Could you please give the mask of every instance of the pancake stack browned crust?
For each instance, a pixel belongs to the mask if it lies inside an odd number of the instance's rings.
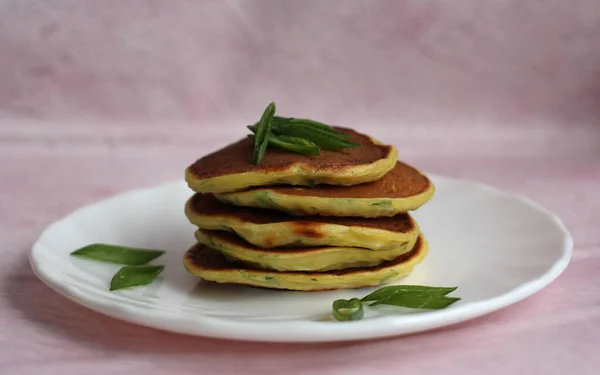
[[[322,150],[320,155],[309,156],[269,147],[259,165],[252,164],[253,142],[245,138],[201,158],[186,168],[185,178],[194,193],[186,204],[185,213],[191,223],[198,227],[196,234],[197,243],[185,255],[184,264],[189,273],[207,281],[288,290],[323,290],[380,285],[394,281],[411,273],[413,268],[427,255],[428,247],[419,227],[409,214],[430,200],[436,190],[431,181],[415,168],[398,160],[395,146],[382,144],[366,135],[350,129],[337,128],[361,146],[334,151]]]
[[[271,147],[258,165],[252,164],[253,142],[246,138],[240,140],[199,159],[188,167],[185,172],[186,180],[192,190],[202,193],[223,193],[242,190],[255,186],[268,186],[280,184],[287,184],[299,186],[313,186],[317,184],[328,184],[350,186],[379,179],[393,167],[397,158],[397,149],[390,145],[383,145],[367,136],[350,129],[335,128],[351,136],[351,140],[360,144],[360,147],[336,151],[322,150],[319,156],[309,156],[297,154]]]

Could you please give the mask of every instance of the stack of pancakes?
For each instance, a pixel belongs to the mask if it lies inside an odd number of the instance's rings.
[[[195,235],[198,243],[186,252],[184,264],[188,272],[205,280],[231,284],[242,284],[266,288],[294,290],[319,290],[364,287],[391,282],[407,275],[427,255],[427,244],[417,224],[409,214],[430,200],[435,190],[429,179],[413,167],[399,161],[397,149],[352,130],[336,127],[362,146],[338,151],[322,150],[319,156],[306,156],[270,147],[259,165],[252,164],[253,142],[246,138],[229,145],[198,160],[186,169],[186,181],[195,194],[186,202],[185,212],[190,222],[199,228]]]

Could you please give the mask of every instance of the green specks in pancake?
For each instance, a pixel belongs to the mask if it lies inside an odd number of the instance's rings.
[[[379,285],[381,285],[385,284],[390,281],[395,279],[398,275],[398,273],[396,270],[392,269],[390,269],[387,275],[384,276],[380,282]]]
[[[240,269],[237,269],[237,270],[240,274],[245,280],[251,280],[251,278],[249,278],[247,274],[244,270]]]
[[[257,256],[260,259],[275,260],[279,258],[279,254],[277,253],[258,253]]]
[[[371,204],[371,206],[391,207],[392,205],[392,201],[388,200],[383,200]]]
[[[313,281],[318,281],[318,279],[314,277],[311,277],[310,280]]]
[[[280,210],[284,211],[285,209],[281,207],[273,201],[271,196],[271,192],[267,191],[260,191],[255,193],[255,198],[257,202],[261,207],[269,209]]]
[[[208,240],[209,244],[212,248],[216,248],[217,246],[216,244],[213,236],[208,236]]]
[[[238,269],[238,271],[242,276],[245,280],[257,283],[272,282],[276,282],[277,280],[277,276],[272,274],[262,275],[264,274],[258,274],[248,273],[241,269]]]

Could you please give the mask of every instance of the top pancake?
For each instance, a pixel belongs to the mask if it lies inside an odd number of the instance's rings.
[[[382,177],[395,166],[398,150],[392,145],[383,145],[378,141],[351,129],[336,127],[335,129],[351,136],[350,140],[362,146],[332,151],[322,149],[320,155],[313,156],[301,155],[269,146],[261,162],[256,166],[252,162],[254,144],[252,140],[245,138],[201,158],[187,168],[185,177],[190,189],[202,193],[221,193],[241,190],[255,186],[267,186],[279,184],[310,186],[321,184],[348,186],[374,181]]]

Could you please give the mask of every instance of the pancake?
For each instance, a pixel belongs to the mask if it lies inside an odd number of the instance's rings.
[[[245,138],[201,158],[186,168],[185,179],[192,190],[202,193],[221,193],[242,190],[250,187],[283,184],[306,186],[325,184],[349,186],[377,180],[391,170],[396,162],[398,152],[394,146],[385,145],[365,135],[347,128],[335,128],[351,136],[350,140],[358,143],[362,146],[334,151],[322,149],[320,155],[313,156],[301,155],[273,147],[269,147],[260,163],[256,166],[252,162],[254,143],[250,139]]]
[[[281,185],[272,187],[253,188],[245,191],[220,194],[214,194],[217,198],[229,204],[242,206],[273,209],[295,215],[346,216],[371,218],[376,217],[387,217],[417,209],[431,199],[435,191],[433,183],[423,174],[416,169],[404,163],[398,161],[392,170],[377,181],[346,187],[323,185],[310,188],[285,186]]]
[[[372,219],[352,217],[296,216],[270,210],[232,206],[219,201],[211,194],[195,194],[186,202],[185,213],[191,223],[202,229],[213,230],[223,230],[237,233],[243,239],[260,248],[271,248],[287,246],[301,247],[316,246],[360,247],[375,250],[381,250],[413,246],[419,234],[419,227],[410,215],[406,214]]]
[[[375,267],[363,268],[353,268],[339,271],[319,272],[276,272],[262,270],[229,262],[221,253],[201,244],[197,244],[187,251],[184,257],[184,266],[189,273],[205,280],[225,284],[239,284],[272,289],[308,291],[316,290],[346,289],[380,285],[397,280],[410,274],[415,266],[424,259],[428,251],[428,243],[420,236],[413,249],[409,252]]]
[[[261,249],[245,241],[237,235],[222,231],[216,231],[198,230],[195,234],[198,242],[220,252],[229,260],[260,269],[280,271],[312,271],[319,272],[352,268],[377,266],[385,261],[391,260],[410,251],[412,247],[407,246],[381,251],[372,251],[364,248],[346,247],[313,247]]]

